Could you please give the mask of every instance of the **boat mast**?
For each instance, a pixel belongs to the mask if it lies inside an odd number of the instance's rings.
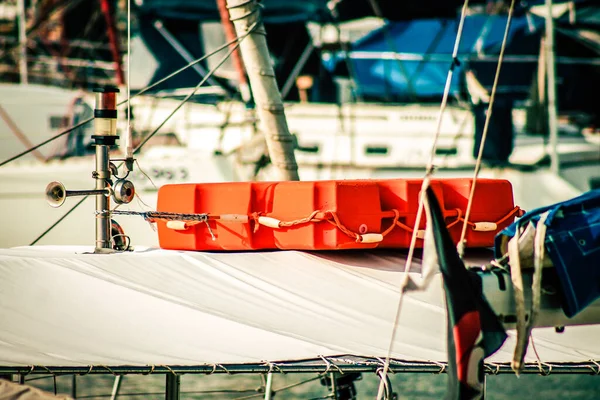
[[[231,55],[233,61],[234,67],[238,75],[239,87],[240,92],[243,102],[248,103],[251,99],[251,95],[243,63],[238,50],[236,48]],[[227,7],[226,0],[217,0],[218,9],[220,14],[221,22],[225,35],[226,42],[232,42],[236,37],[235,29],[229,17],[229,13]],[[233,43],[231,47],[235,46]]]
[[[19,29],[20,57],[19,64],[20,76],[20,80],[22,84],[28,84],[27,56],[27,48],[26,25],[26,17],[24,0],[17,0],[17,4],[19,16],[19,23],[18,21]]]
[[[547,67],[546,71],[547,83],[548,87],[547,91],[548,121],[550,144],[551,171],[555,174],[559,174],[559,162],[557,149],[558,137],[557,115],[556,92],[555,46],[554,41],[554,22],[552,10],[553,9],[552,0],[546,0],[545,2],[547,9],[545,19],[545,33],[546,37],[545,44],[545,51]]]
[[[246,36],[240,43],[241,54],[246,68],[252,92],[272,163],[278,171],[278,180],[299,180],[294,151],[294,140],[289,131],[285,115],[281,94],[278,89],[266,42],[266,32],[264,26],[260,20],[260,10],[256,0],[227,0],[227,6],[238,37]],[[251,28],[252,32],[248,33]]]

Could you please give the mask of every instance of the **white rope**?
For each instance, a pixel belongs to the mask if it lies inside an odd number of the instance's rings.
[[[127,99],[130,99],[131,65],[131,0],[127,0],[127,78],[126,85],[127,95]],[[131,103],[129,100],[127,103],[127,121],[126,144],[126,158],[133,158],[133,141],[131,129]]]
[[[405,289],[409,281],[408,273],[410,269],[416,243],[416,236],[422,215],[425,193],[429,184],[430,178],[433,173],[433,161],[441,129],[442,117],[446,107],[452,78],[454,69],[457,64],[457,55],[466,15],[466,11],[468,6],[468,0],[464,1],[456,39],[452,57],[453,63],[448,73],[440,110],[438,117],[437,126],[432,147],[429,161],[426,168],[426,174],[423,181],[416,219],[404,273],[404,278],[401,284],[401,290],[394,322],[391,340],[382,375],[386,375],[389,368],[389,361],[393,348],[394,340],[396,335],[401,308]],[[487,114],[474,173],[473,182],[470,193],[458,250],[462,258],[464,251],[464,240],[476,184],[476,180],[480,169],[483,150],[487,136],[492,107],[494,103],[496,91],[510,27],[513,13],[515,0],[512,0],[507,19],[507,23],[499,56],[498,63]],[[380,382],[377,398],[379,400],[383,397],[384,387]]]
[[[463,257],[466,241],[465,237],[475,192],[477,178],[480,171],[483,152],[486,140],[493,107],[503,59],[514,10],[515,0],[512,0],[508,13],[507,22],[501,47],[497,66],[493,84],[490,96],[490,101],[488,107],[477,158],[474,173],[472,184],[470,192],[462,230],[460,240],[458,244],[458,252],[461,258]]]
[[[423,208],[426,190],[429,185],[431,175],[433,174],[433,161],[435,156],[438,140],[440,135],[443,115],[447,105],[454,70],[458,64],[457,58],[469,2],[469,0],[465,0],[462,9],[456,38],[452,55],[452,64],[448,72],[443,94],[442,100],[438,116],[436,128],[430,156],[427,166],[420,193],[417,213],[406,263],[404,270],[404,277],[401,283],[399,297],[389,346],[382,373],[382,377],[386,377],[389,369],[390,358],[393,350],[404,294],[409,281],[409,274],[416,245],[417,236],[423,212]],[[377,396],[377,400],[381,400],[385,391],[384,379],[382,378],[380,382]]]

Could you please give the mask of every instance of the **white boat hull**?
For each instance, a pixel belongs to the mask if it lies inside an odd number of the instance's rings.
[[[340,107],[330,104],[293,104],[286,107],[290,130],[298,137],[299,148],[296,152],[301,180],[422,177],[429,155],[438,109],[432,106],[346,105]],[[257,134],[251,114],[239,103],[220,103],[216,106],[186,103],[178,113],[165,124],[154,141],[140,153],[133,174],[129,176],[147,207],[137,201],[121,208],[142,211],[156,208],[156,187],[167,183],[235,181],[253,179],[254,163],[265,150],[260,147],[239,153],[234,151]],[[61,210],[49,209],[44,200],[44,189],[49,181],[62,181],[69,190],[92,188],[91,175],[94,163],[92,157],[74,157],[42,163],[26,157],[0,168],[0,219],[12,229],[0,231],[0,248],[30,244],[71,207],[79,199],[69,199]],[[593,163],[566,170],[560,177],[544,168],[528,172],[512,169],[483,169],[480,176],[507,179],[513,183],[516,204],[527,210],[569,199],[587,190],[600,165],[600,147],[583,139],[572,139],[559,144],[561,159],[570,155],[580,158],[587,154]],[[62,89],[0,84],[0,104],[14,116],[15,123],[31,141],[40,142],[58,131],[47,128],[51,118],[69,117],[68,110],[78,93]],[[439,145],[443,149],[457,151],[435,157],[439,177],[471,177],[474,165],[471,153],[474,129],[471,113],[451,107],[445,114]],[[38,244],[93,244],[94,221],[92,200],[88,200],[40,240]],[[140,96],[134,100],[134,126],[137,131],[149,133],[164,120],[180,101]],[[515,150],[510,159],[515,163],[533,165],[545,156],[546,150],[541,138],[517,136]],[[156,233],[139,217],[118,218],[134,244],[158,245]],[[0,123],[0,154],[4,160],[25,148],[7,126]],[[67,138],[40,149],[45,156],[65,152]],[[259,172],[258,179],[269,180],[272,176],[267,168]],[[35,113],[28,105],[28,97],[35,106]],[[523,120],[517,115],[516,122],[522,126]],[[222,154],[234,153],[229,156],[216,156],[215,152]],[[121,132],[126,121],[121,117]],[[59,149],[51,152],[47,149],[53,146]],[[85,97],[92,108],[92,98]]]

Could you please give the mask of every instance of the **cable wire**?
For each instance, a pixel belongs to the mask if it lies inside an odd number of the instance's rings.
[[[161,124],[136,147],[133,152],[135,155],[164,125],[195,93],[216,71],[231,55],[239,46],[242,40],[255,30],[260,21],[258,21],[252,25],[244,35],[236,38],[237,42],[220,61],[215,67],[211,69],[190,94],[184,98],[181,102]],[[31,243],[30,245],[34,245],[54,228],[87,199],[90,195],[86,195],[68,211],[62,216]],[[227,46],[221,46],[222,50]],[[121,163],[118,168],[124,163]]]
[[[180,103],[161,123],[153,132],[146,136],[140,144],[133,150],[133,154],[138,153],[142,146],[144,146],[166,123],[191,97],[195,95],[198,90],[214,73],[233,53],[239,46],[240,42],[238,41],[228,52],[212,70],[207,73],[207,74],[196,86]]]
[[[54,223],[35,239],[29,244],[30,246],[34,245],[46,235],[61,222],[79,206],[90,196],[88,194],[81,199],[70,209],[63,215]]]
[[[143,94],[168,80],[196,64],[221,51],[238,41],[241,37],[236,38],[236,39],[226,43],[185,66],[177,70],[156,82],[146,87],[133,95],[129,98],[118,103],[117,106],[121,106],[127,103],[131,100]],[[0,163],[0,167],[1,167],[26,155],[49,143],[94,120],[95,118],[91,117],[46,140]]]
[[[459,65],[458,56],[458,51],[464,27],[469,1],[465,0],[462,10],[452,56],[453,61],[448,72],[441,104],[438,116],[436,129],[429,160],[426,167],[425,177],[422,184],[415,223],[405,266],[404,273],[404,277],[401,283],[399,297],[389,346],[381,376],[382,376],[378,389],[377,400],[381,400],[385,390],[385,386],[384,381],[387,376],[391,354],[397,332],[401,309],[405,291],[409,281],[409,274],[416,245],[417,236],[423,212],[426,189],[429,185],[429,181],[434,169],[433,162],[441,130],[442,118],[447,104],[453,75],[455,68]]]
[[[458,252],[461,258],[463,257],[466,242],[465,237],[475,192],[477,179],[480,171],[484,147],[486,142],[489,125],[491,118],[502,64],[505,51],[514,11],[515,0],[512,0],[508,13],[507,22],[501,47],[494,79],[484,125],[476,163],[474,171],[472,184],[465,214],[464,222],[458,247]]]
[[[127,0],[127,76],[126,81],[127,99],[131,99],[131,29],[131,0]],[[131,102],[127,100],[127,120],[126,141],[126,145],[125,158],[132,158],[133,152],[132,154],[133,138],[131,128]]]

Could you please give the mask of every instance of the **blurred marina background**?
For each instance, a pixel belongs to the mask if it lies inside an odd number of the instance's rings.
[[[231,41],[231,29],[216,0],[132,0],[129,12],[126,0],[0,0],[0,217],[5,228],[0,233],[1,248],[33,244],[92,244],[94,239],[92,198],[78,206],[71,198],[61,210],[50,209],[43,197],[46,183],[60,179],[69,190],[91,188],[93,167],[92,124],[84,125],[11,162],[16,155],[93,116],[95,87],[114,85],[120,89],[119,102],[154,84],[158,84],[119,108],[119,136],[132,132],[133,146],[143,145],[131,176],[139,198],[123,210],[155,210],[157,188],[166,183],[273,179],[273,169],[239,53],[218,66],[224,51],[197,64],[165,82],[156,82]],[[332,0],[263,0],[262,5],[270,57],[285,105],[288,125],[295,139],[295,155],[301,179],[389,178],[422,177],[427,163],[458,29],[462,1]],[[526,210],[568,199],[600,186],[600,4],[595,0],[557,1],[550,9],[544,1],[519,1],[508,34],[505,57],[483,157],[482,177],[508,178],[513,184],[516,203]],[[471,176],[475,163],[507,21],[508,1],[470,1],[441,130],[440,141],[434,160],[438,177]],[[488,377],[488,398],[594,399],[600,397],[600,382],[597,376],[500,376]],[[252,391],[264,384],[260,377],[183,377],[183,398],[234,398],[265,397]],[[394,375],[392,383],[401,398],[427,399],[443,397],[446,375]],[[163,398],[164,377],[125,377],[118,397]],[[109,398],[115,377],[77,377],[77,398]],[[134,245],[157,245],[156,232],[142,219],[124,217],[120,222]],[[318,380],[278,394],[276,398],[294,399],[325,398],[327,390]],[[373,393],[379,381],[373,375],[356,383],[359,393]],[[58,377],[58,392],[72,394],[72,377]],[[275,389],[301,381],[301,377],[275,376]],[[33,385],[54,391],[53,378],[31,381]],[[244,393],[184,393],[220,389],[249,391]],[[194,89],[203,78],[207,85]]]

